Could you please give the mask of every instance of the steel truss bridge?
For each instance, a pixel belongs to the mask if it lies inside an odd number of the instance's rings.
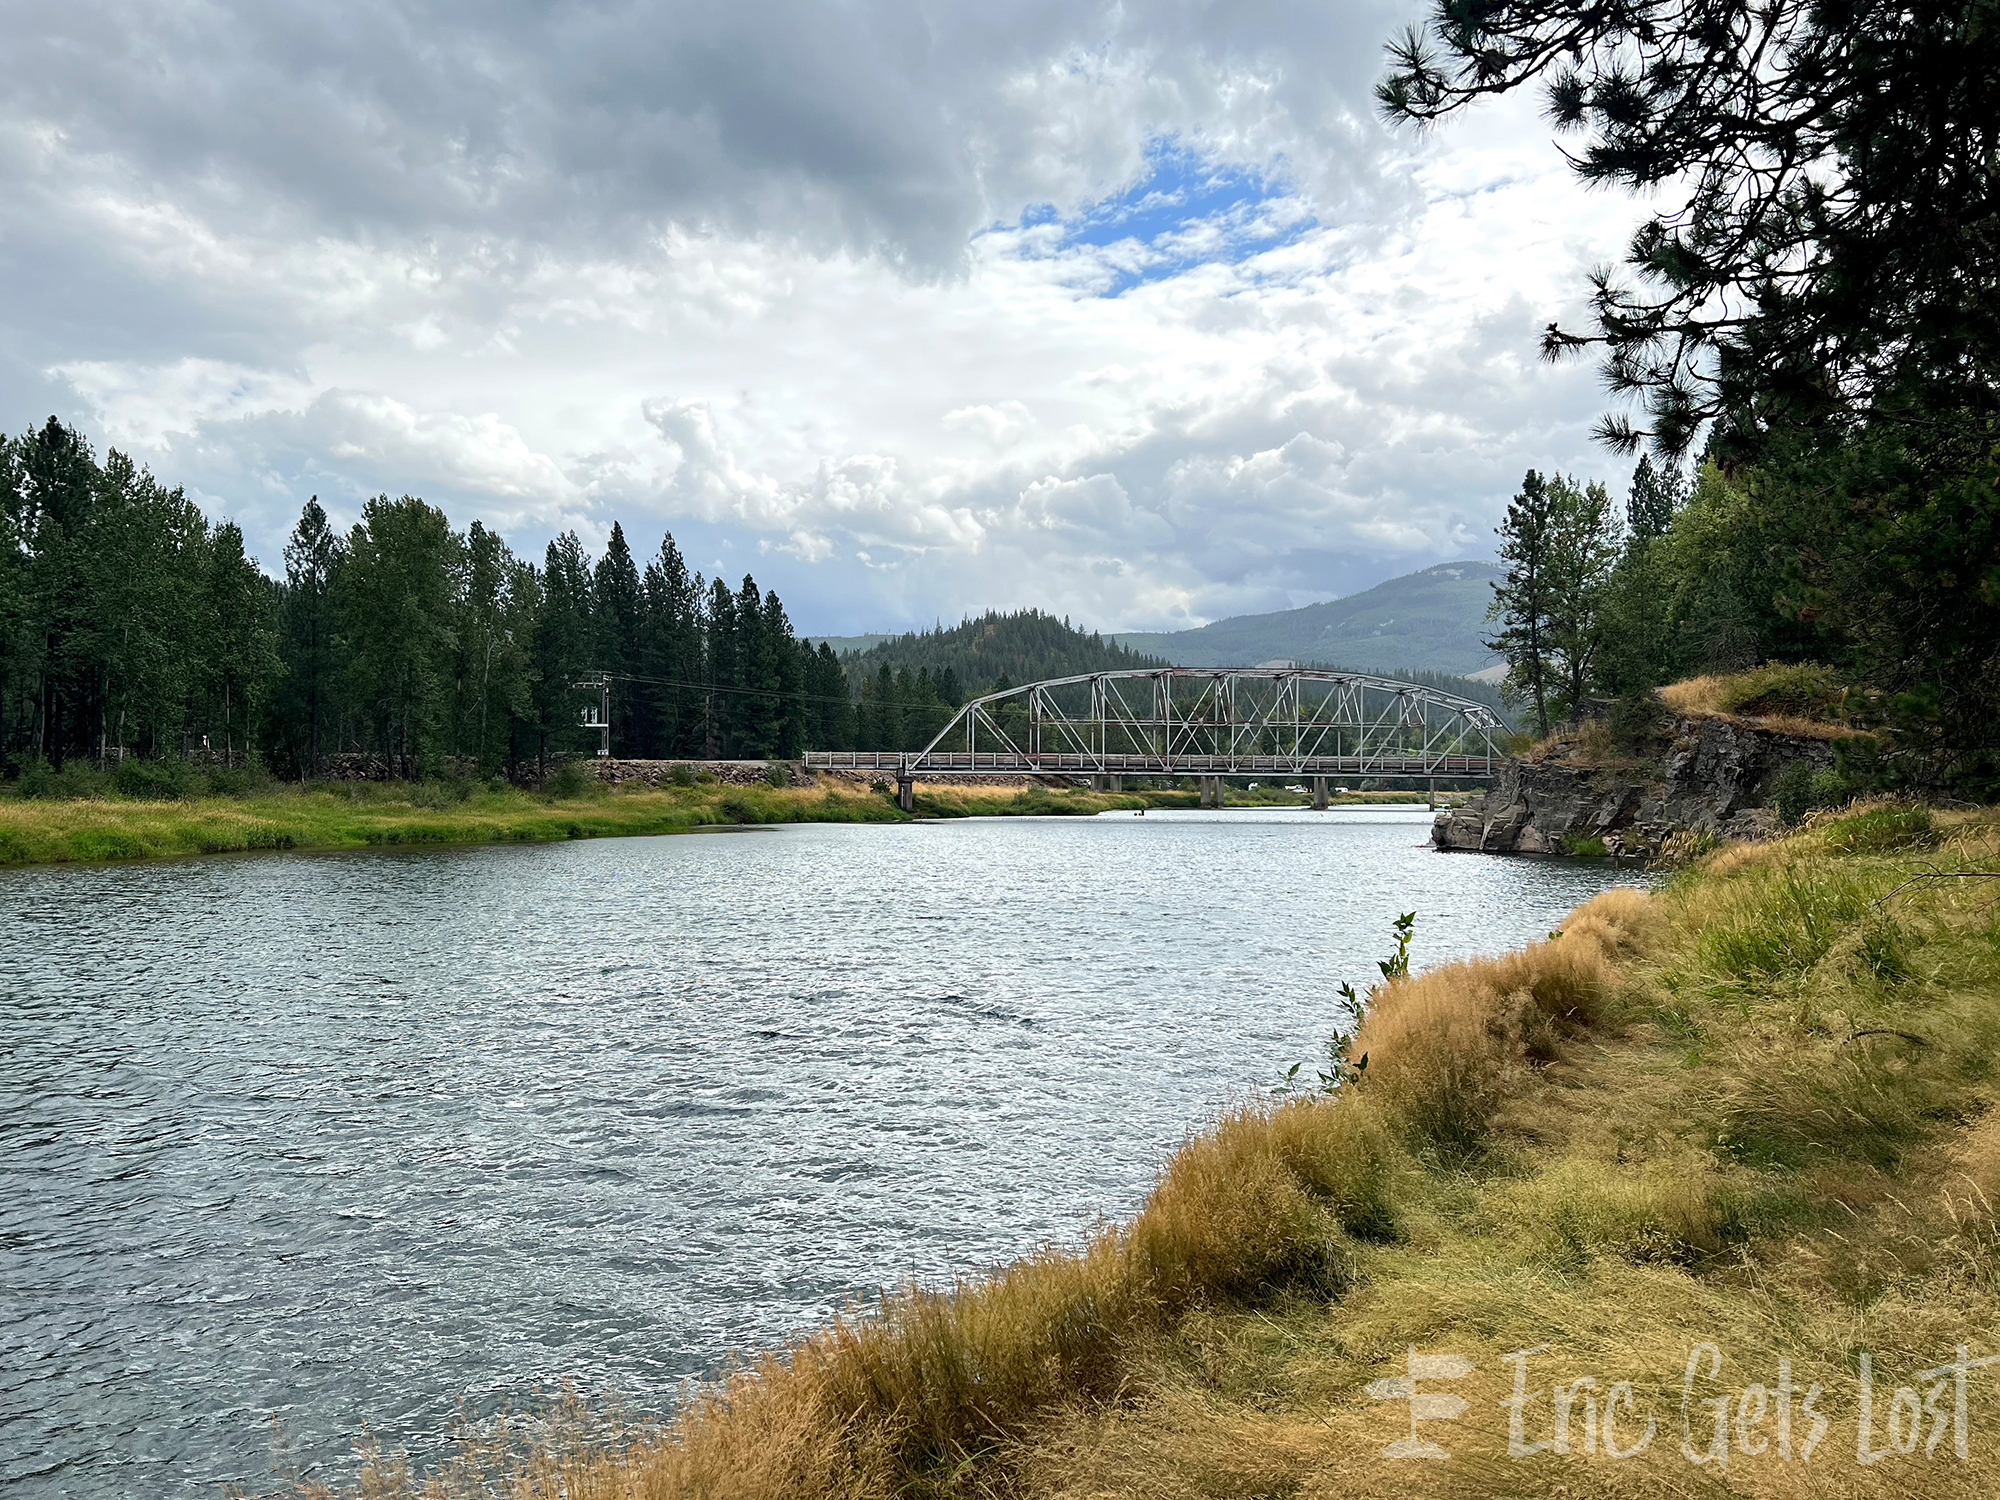
[[[871,771],[893,775],[906,808],[915,779],[980,774],[1086,775],[1111,788],[1122,775],[1193,775],[1202,779],[1204,805],[1220,805],[1221,777],[1249,774],[1312,778],[1316,804],[1324,805],[1328,778],[1390,777],[1487,779],[1505,754],[1497,746],[1506,729],[1491,708],[1438,690],[1371,675],[1290,668],[1205,669],[1174,668],[1104,672],[1036,682],[967,701],[922,751],[807,751],[805,764],[812,769]]]

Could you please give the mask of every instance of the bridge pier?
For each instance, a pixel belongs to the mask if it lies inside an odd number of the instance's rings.
[[[897,800],[899,808],[906,812],[914,812],[913,792],[914,783],[912,779],[904,778],[899,778],[897,784]]]
[[[1100,773],[1091,775],[1091,788],[1095,791],[1116,793],[1122,791],[1122,776],[1115,773]]]
[[[1200,806],[1205,809],[1221,809],[1225,805],[1224,782],[1220,776],[1204,776],[1198,778],[1200,790]]]
[[[1312,810],[1327,810],[1329,806],[1329,779],[1323,776],[1312,777]]]

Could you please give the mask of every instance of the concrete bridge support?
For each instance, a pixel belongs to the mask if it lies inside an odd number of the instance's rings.
[[[1224,781],[1220,776],[1202,776],[1198,778],[1200,789],[1200,806],[1205,809],[1221,809],[1225,804]]]
[[[1312,809],[1317,810],[1327,810],[1329,806],[1329,780],[1325,776],[1312,777],[1311,785],[1312,791]]]
[[[1094,774],[1091,778],[1092,789],[1096,791],[1116,793],[1122,791],[1122,776],[1115,773],[1109,774]]]
[[[906,812],[914,811],[913,796],[914,781],[910,779],[899,778],[897,785],[897,799],[899,808]]]

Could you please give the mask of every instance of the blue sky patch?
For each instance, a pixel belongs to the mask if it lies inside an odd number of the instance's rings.
[[[1102,260],[1111,277],[1101,294],[1114,297],[1136,285],[1177,275],[1195,266],[1213,263],[1234,264],[1297,239],[1317,223],[1296,201],[1288,184],[1262,171],[1210,160],[1170,137],[1149,143],[1146,173],[1128,187],[1063,219],[1051,204],[1032,205],[1021,215],[1020,227],[1061,222],[1064,231],[1055,253],[1091,246],[1110,252]]]

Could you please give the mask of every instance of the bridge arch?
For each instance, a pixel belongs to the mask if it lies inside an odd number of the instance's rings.
[[[1221,669],[1176,667],[1109,671],[1045,680],[968,699],[924,749],[906,752],[807,751],[809,768],[886,771],[906,785],[914,779],[979,774],[1131,775],[1228,775],[1489,777],[1502,757],[1505,726],[1490,707],[1437,689],[1370,674],[1283,667]]]

